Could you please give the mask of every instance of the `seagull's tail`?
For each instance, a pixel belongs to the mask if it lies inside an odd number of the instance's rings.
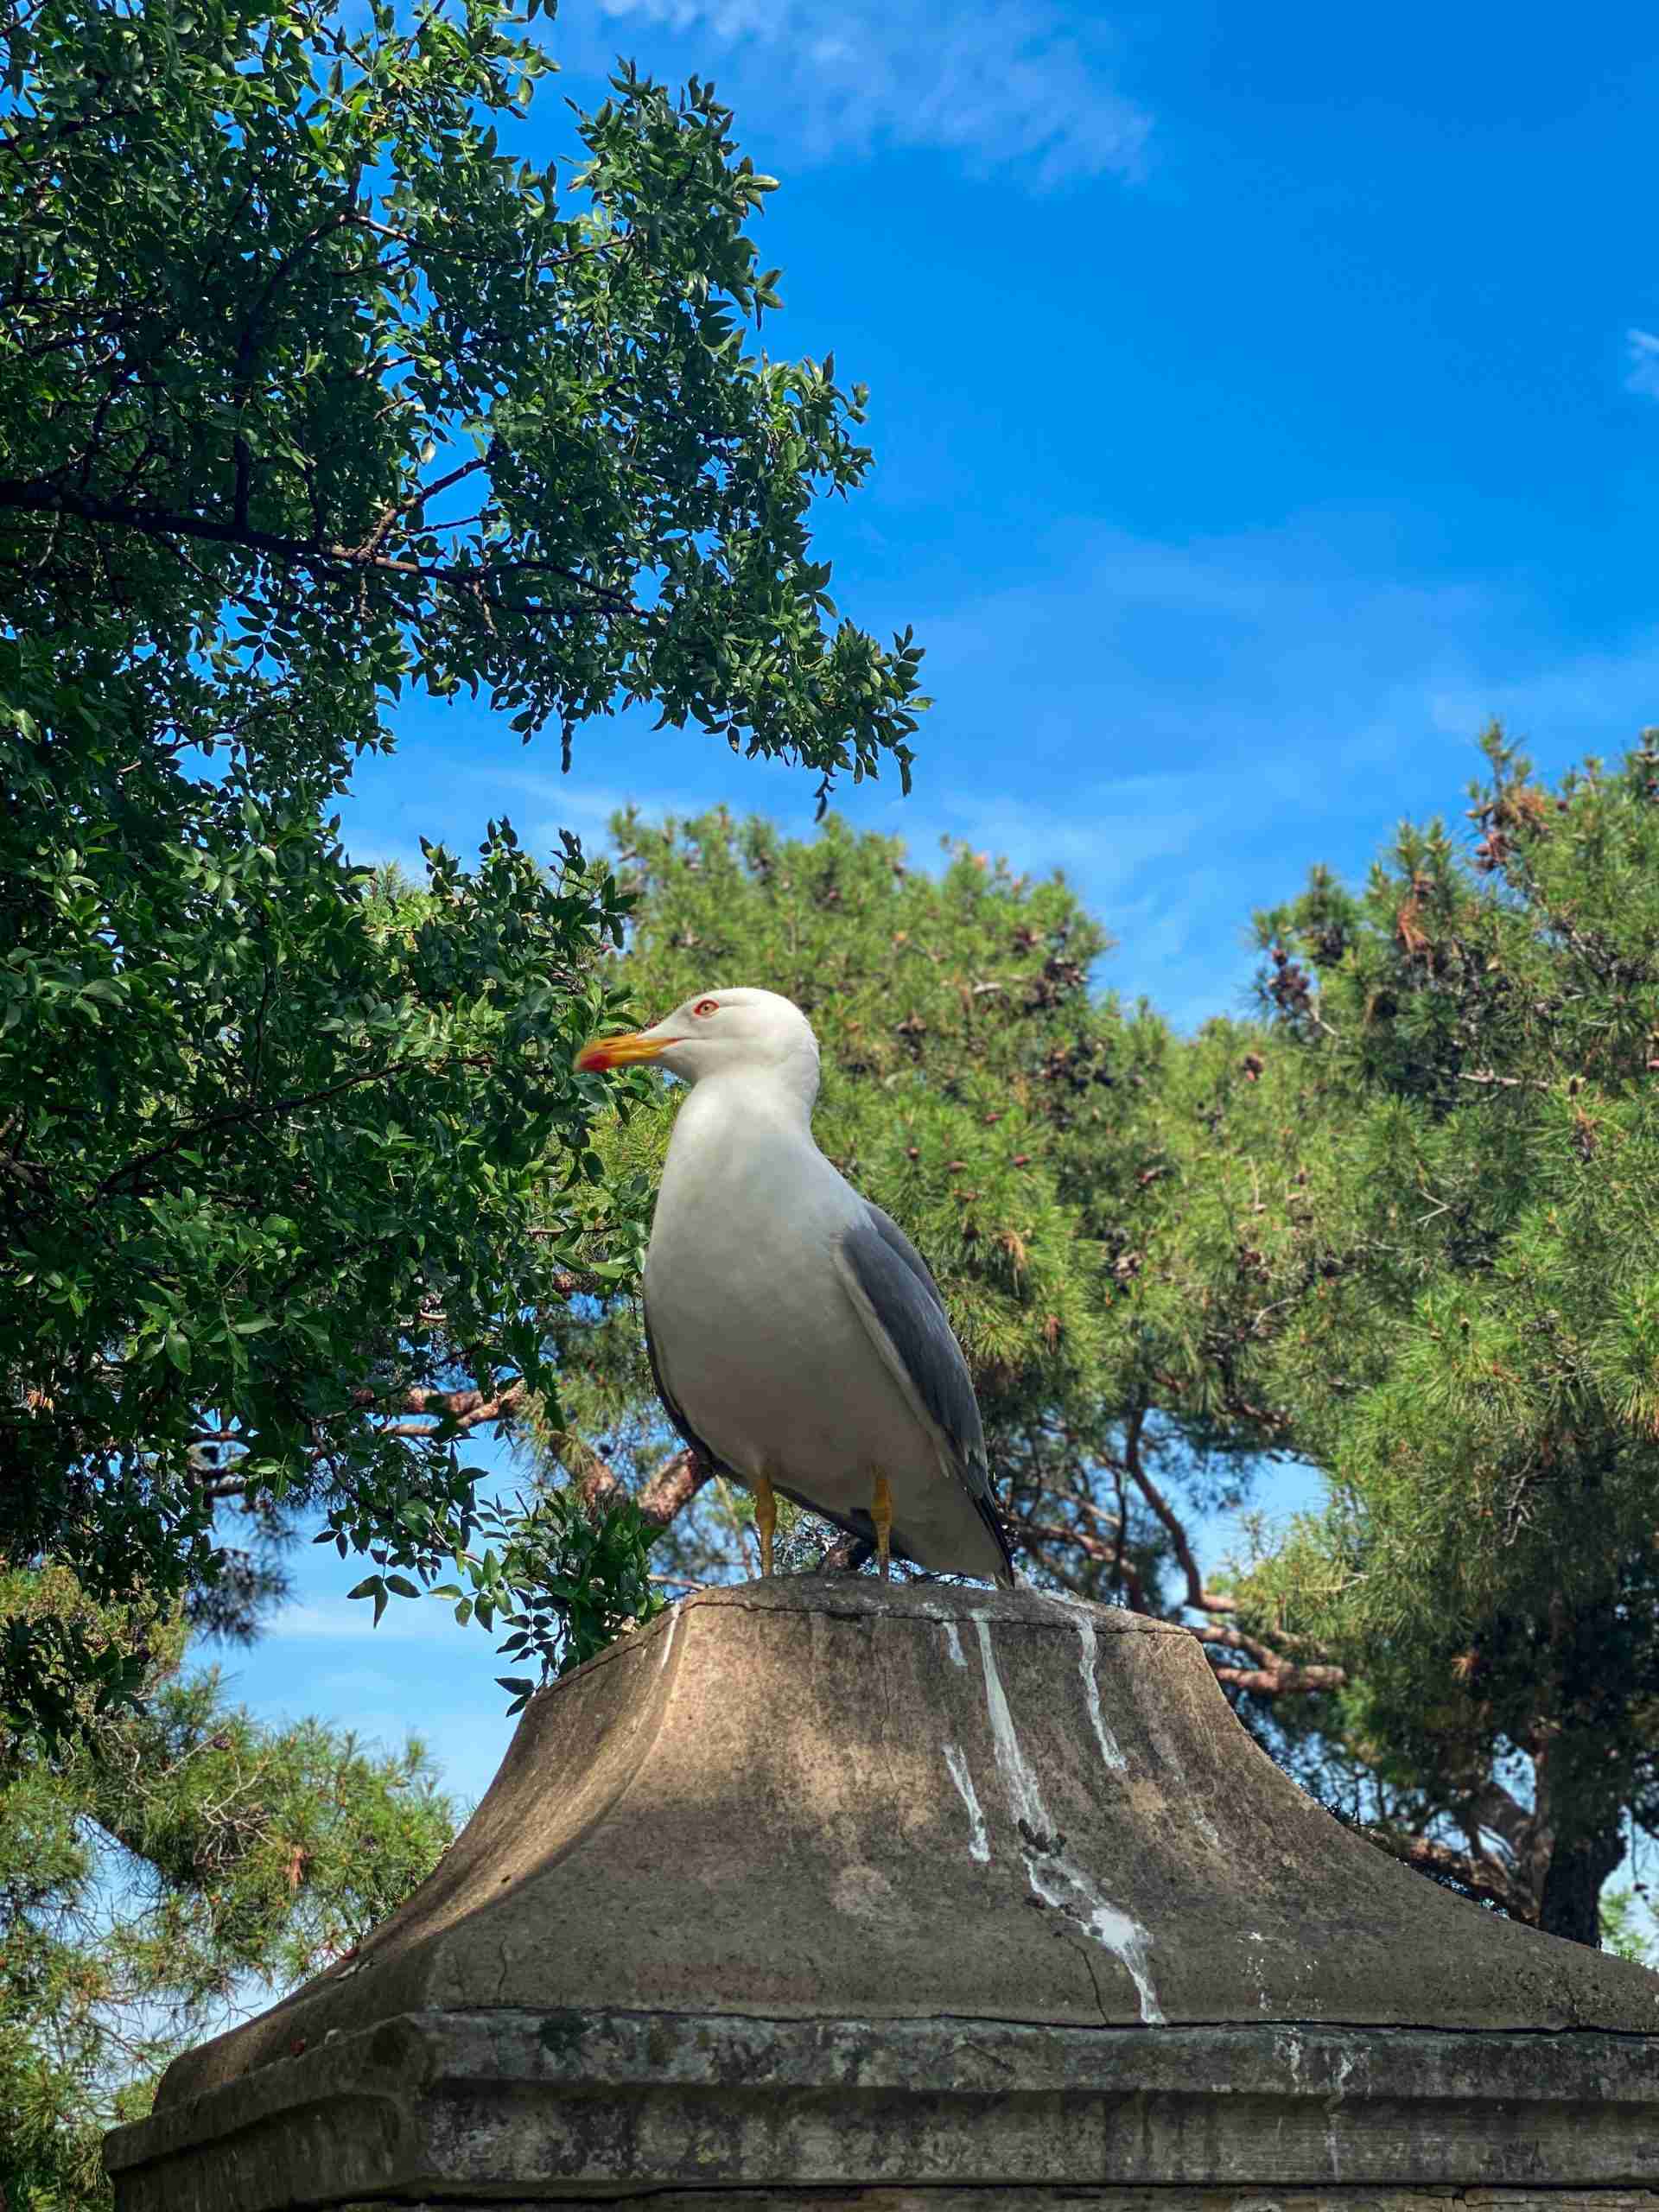
[[[985,1495],[976,1497],[976,1503],[982,1519],[993,1537],[1001,1555],[1001,1563],[995,1578],[1000,1586],[1012,1589],[1017,1586],[1012,1548],[1006,1528],[991,1497]]]

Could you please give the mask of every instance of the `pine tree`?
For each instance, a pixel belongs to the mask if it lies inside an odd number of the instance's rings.
[[[186,1630],[177,1618],[158,1613],[149,1624],[141,1711],[99,1715],[86,1688],[84,1725],[51,1762],[20,1738],[0,1739],[0,2202],[20,2212],[91,2212],[111,2202],[99,2155],[105,2129],[147,2111],[156,2077],[171,2056],[343,1956],[432,1869],[454,1833],[454,1815],[416,1738],[397,1755],[360,1747],[348,1733],[314,1720],[270,1729],[228,1703],[214,1671],[184,1671]],[[0,1596],[17,1618],[73,1618],[92,1645],[129,1633],[129,1618],[95,1606],[62,1571],[0,1577]]]
[[[937,1272],[970,1361],[1025,1573],[1191,1627],[1248,1726],[1300,1780],[1412,1866],[1505,1911],[1594,1942],[1597,1888],[1621,1853],[1620,1821],[1659,1815],[1649,1783],[1652,1364],[1648,1097],[1659,1056],[1655,748],[1549,793],[1499,744],[1468,854],[1440,829],[1408,832],[1358,899],[1320,874],[1295,910],[1264,918],[1263,1025],[1213,1020],[1186,1040],[1090,986],[1105,941],[1063,882],[1033,884],[963,852],[937,878],[909,868],[898,844],[830,823],[813,842],[716,816],[658,829],[623,823],[618,862],[640,903],[620,978],[648,1018],[702,986],[760,981],[805,1006],[825,1047],[819,1141],[917,1239]],[[554,1338],[567,1427],[544,1438],[552,1481],[639,1497],[670,1578],[738,1572],[746,1500],[711,1488],[659,1421],[632,1301],[632,1211]],[[1251,1520],[1236,1571],[1204,1576],[1192,1540],[1193,1513],[1243,1499],[1255,1466],[1277,1456],[1324,1470],[1332,1506],[1283,1535]],[[617,1182],[650,1190],[677,1089],[638,1075],[619,1088],[628,1117],[601,1137]]]
[[[1297,1448],[1329,1470],[1332,1502],[1257,1561],[1240,1595],[1263,1631],[1313,1639],[1347,1678],[1319,1719],[1327,1762],[1405,1854],[1554,1932],[1595,1942],[1601,1891],[1631,1834],[1659,1833],[1659,731],[1613,768],[1592,760],[1552,790],[1496,728],[1464,842],[1440,823],[1405,829],[1358,893],[1318,870],[1300,899],[1260,919],[1274,1056],[1291,1062],[1321,1166],[1319,1202],[1302,1219],[1275,1204],[1260,1238],[1274,1321],[1274,1387]],[[1317,1242],[1328,1271],[1309,1293],[1308,1255]]]

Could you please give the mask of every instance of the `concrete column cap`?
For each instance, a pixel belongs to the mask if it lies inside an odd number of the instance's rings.
[[[433,1876],[356,1955],[270,2012],[175,2063],[153,2119],[111,2139],[116,2172],[206,2130],[237,2083],[270,2116],[276,2083],[249,2080],[282,2066],[314,2074],[330,2044],[368,2050],[372,2031],[415,2019],[533,2032],[551,2064],[561,2019],[797,2023],[934,2024],[1047,2028],[1096,2050],[1100,2030],[1130,2031],[1137,2048],[1205,2031],[1369,2030],[1495,2037],[1649,2037],[1659,2030],[1659,1976],[1484,1912],[1401,1866],[1341,1826],[1291,1783],[1237,1724],[1192,1635],[1169,1624],[1041,1594],[812,1576],[700,1593],[531,1700],[494,1784]]]

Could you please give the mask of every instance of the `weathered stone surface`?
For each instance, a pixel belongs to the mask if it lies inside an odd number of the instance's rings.
[[[615,2212],[619,2205],[650,2203],[651,2212],[1659,2212],[1659,2196],[1643,2191],[1405,2190],[1341,2188],[1268,2193],[1235,2190],[1015,2187],[1009,2188],[735,2190],[654,2192],[648,2196],[561,2200],[559,2212]],[[493,2212],[544,2212],[549,2200],[518,2199],[495,2206]],[[340,2212],[385,2212],[385,2206],[360,2202],[340,2208]],[[400,2208],[400,2212],[446,2212],[435,2201]]]
[[[750,2183],[1619,2183],[1659,2175],[1659,2080],[1644,2040],[1584,2031],[1536,2037],[1296,2026],[1062,2030],[988,2022],[764,2022],[728,2017],[557,2013],[543,2017],[497,2012],[409,2016],[340,2039],[156,2115],[138,2169],[120,2173],[122,2212],[256,2212],[314,2202],[320,2163],[338,2194],[381,2188],[397,2197],[593,2196],[674,2182],[717,2189]]]
[[[344,1967],[170,2069],[154,2118],[110,2139],[121,2212],[267,2212],[364,2196],[567,2202],[693,2185],[737,2204],[803,2186],[1023,2189],[1135,2184],[1636,2186],[1659,2179],[1659,1977],[1480,1912],[1370,1850],[1296,1790],[1238,1728],[1191,1637],[1128,1615],[1020,1593],[800,1580],[700,1596],[531,1703],[495,1784],[435,1875]]]

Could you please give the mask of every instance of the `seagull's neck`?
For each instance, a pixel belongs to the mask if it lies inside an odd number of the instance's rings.
[[[680,1149],[705,1138],[741,1129],[750,1141],[766,1135],[811,1142],[810,1123],[818,1083],[817,1061],[805,1062],[791,1063],[784,1067],[735,1068],[704,1075],[695,1084],[677,1119],[671,1144]]]

